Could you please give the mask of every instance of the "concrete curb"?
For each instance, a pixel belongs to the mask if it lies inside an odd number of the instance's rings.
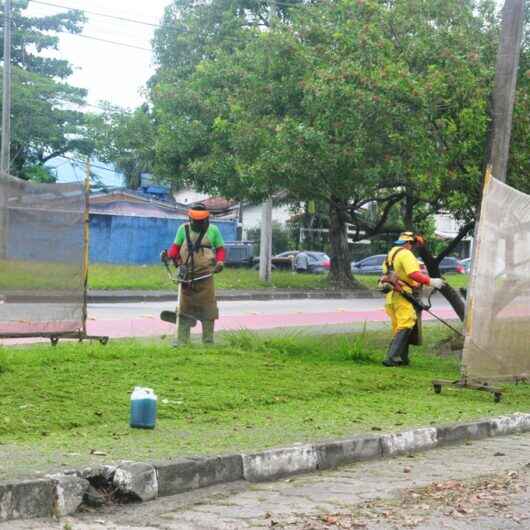
[[[530,432],[530,414],[516,413],[510,415],[473,422],[407,430],[401,433],[361,436],[312,444],[299,444],[285,448],[277,448],[255,453],[179,459],[172,461],[153,464],[126,462],[117,467],[103,466],[93,470],[89,469],[64,475],[51,475],[45,479],[11,482],[0,482],[0,521],[39,517],[65,516],[78,510],[89,487],[104,489],[111,486],[114,493],[123,496],[132,495],[132,500],[139,501],[171,495],[212,485],[244,480],[251,482],[267,481],[295,474],[333,468],[365,460],[387,458],[470,440]]]
[[[279,300],[316,299],[368,299],[381,298],[382,294],[370,290],[354,291],[347,292],[327,290],[323,291],[319,290],[308,290],[304,291],[292,290],[270,290],[265,289],[253,291],[234,291],[234,292],[219,290],[217,292],[217,301],[256,301]],[[89,291],[87,297],[88,303],[96,304],[99,303],[120,303],[177,301],[177,295],[176,291]]]

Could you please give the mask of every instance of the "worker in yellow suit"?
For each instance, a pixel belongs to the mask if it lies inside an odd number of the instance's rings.
[[[411,232],[403,232],[388,254],[383,266],[384,274],[380,281],[382,289],[386,292],[385,309],[391,320],[393,336],[386,358],[382,363],[388,367],[409,365],[409,347],[411,335],[417,323],[418,316],[414,305],[402,295],[403,291],[413,296],[415,290],[422,285],[427,285],[440,290],[445,282],[440,278],[431,278],[421,272],[419,263],[412,251],[415,246],[424,244],[423,238]]]

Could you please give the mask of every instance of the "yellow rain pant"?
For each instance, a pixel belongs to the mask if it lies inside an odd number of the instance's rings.
[[[395,291],[387,295],[385,306],[385,311],[391,320],[393,336],[399,331],[405,329],[413,329],[417,320],[417,314],[412,304]]]

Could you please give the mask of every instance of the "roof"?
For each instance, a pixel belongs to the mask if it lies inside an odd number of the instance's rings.
[[[105,215],[115,215],[162,218],[187,218],[187,211],[191,205],[178,203],[173,200],[163,200],[142,192],[123,188],[119,188],[108,192],[96,192],[90,196],[90,213]],[[199,202],[204,203],[214,218],[232,219],[238,216],[234,206],[226,206],[229,202],[221,198],[214,198]]]
[[[186,208],[171,201],[162,200],[145,193],[124,188],[120,188],[107,192],[97,192],[91,195],[89,201],[90,209],[90,213],[96,213],[108,215],[125,215],[143,217],[174,218],[182,218],[186,216]]]
[[[136,217],[162,218],[179,219],[186,219],[187,217],[185,213],[174,208],[162,207],[160,205],[152,203],[135,203],[127,201],[122,201],[118,200],[113,202],[90,204],[90,214],[127,216]]]
[[[199,202],[202,204],[209,210],[225,210],[230,208],[235,205],[234,201],[231,201],[222,197],[211,197]]]

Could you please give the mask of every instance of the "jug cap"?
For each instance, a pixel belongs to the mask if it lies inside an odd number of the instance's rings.
[[[153,389],[149,388],[136,386],[133,391],[131,395],[131,399],[152,399],[156,400],[158,398],[155,394]]]

